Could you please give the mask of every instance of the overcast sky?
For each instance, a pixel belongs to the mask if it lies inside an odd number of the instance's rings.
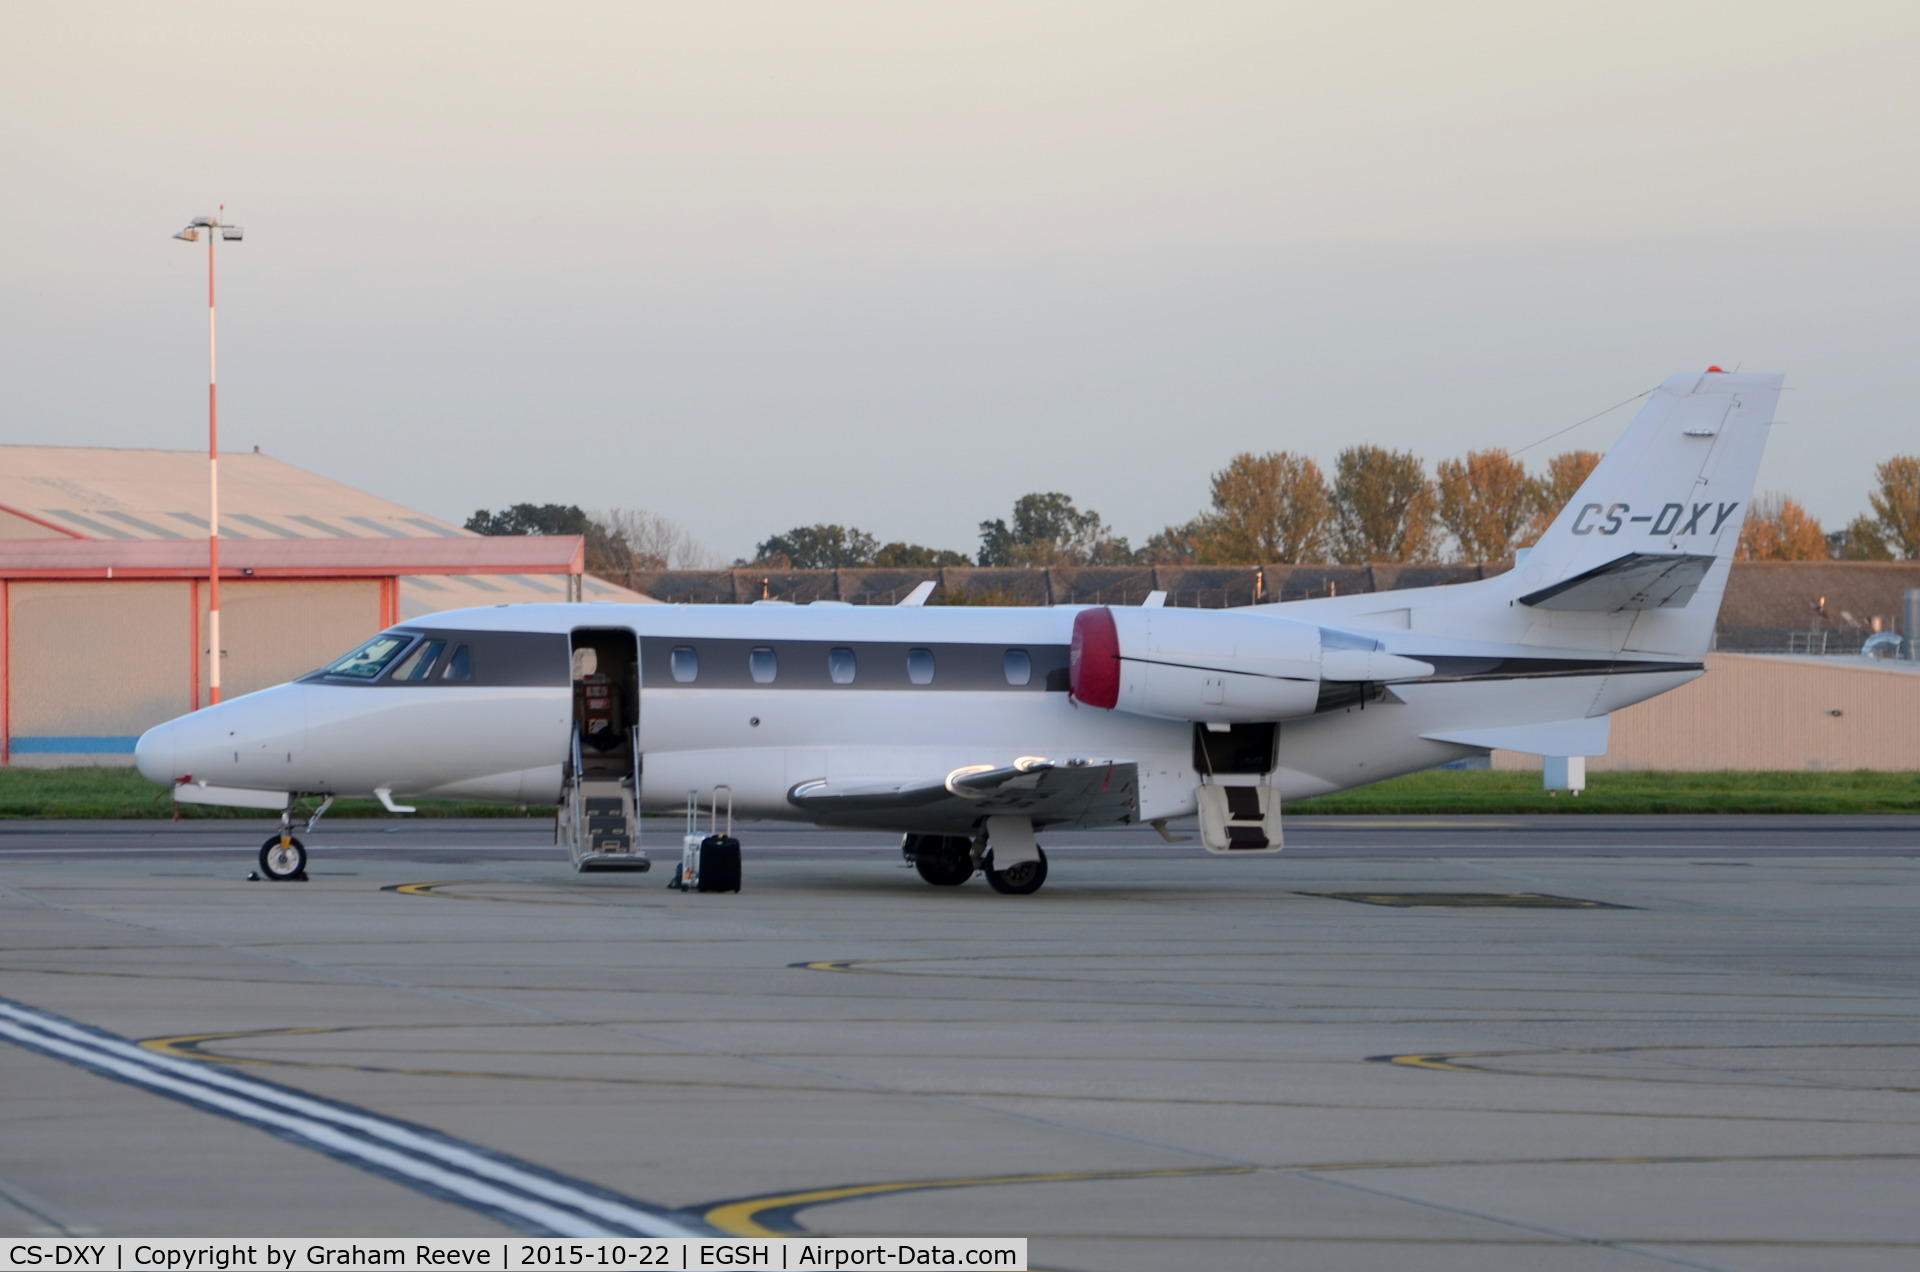
[[[520,501],[653,508],[731,556],[792,525],[837,520],[892,538],[972,551],[979,523],[1030,490],[1065,490],[1137,542],[1204,504],[1208,475],[1238,450],[1299,449],[1323,461],[1360,440],[1414,449],[1431,461],[1486,445],[1525,446],[1682,371],[1717,363],[1789,376],[1761,485],[1795,494],[1833,528],[1861,510],[1876,461],[1920,447],[1920,410],[1899,386],[1920,332],[1920,5],[1902,2],[1584,3],[616,3],[60,4],[0,8],[0,441],[189,448],[204,444],[204,253],[167,236],[223,201],[248,238],[221,255],[222,437],[443,517]],[[1571,445],[1605,447],[1628,417],[1623,410],[1525,453],[1536,462]]]

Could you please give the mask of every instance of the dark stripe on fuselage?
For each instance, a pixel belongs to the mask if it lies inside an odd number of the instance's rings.
[[[643,689],[761,689],[1067,692],[1069,648],[1063,645],[786,640],[644,636],[640,638]],[[693,649],[699,661],[697,678],[682,683],[673,676],[672,652],[681,647]],[[930,652],[934,671],[930,683],[914,684],[909,675],[909,656],[914,649]],[[850,683],[835,683],[829,670],[833,650],[851,650],[855,673]],[[756,681],[752,674],[752,654],[754,650],[772,650],[777,667],[772,681]],[[1008,651],[1024,651],[1031,671],[1025,684],[1010,683],[1006,667]]]
[[[644,689],[787,689],[1066,692],[1069,688],[1069,646],[1052,644],[751,639],[711,637],[643,636],[639,638]],[[407,682],[403,687],[565,686],[569,683],[570,637],[564,633],[443,629],[409,625],[395,630],[447,641],[443,662],[462,644],[470,648],[472,679],[451,682],[439,677]],[[1433,664],[1436,673],[1417,683],[1443,683],[1703,671],[1701,662],[1611,658],[1514,657],[1425,654],[1407,649],[1403,654]],[[675,680],[671,659],[675,648],[692,648],[698,656],[698,676],[689,683]],[[915,684],[909,674],[909,656],[918,649],[932,654],[933,676],[928,684]],[[855,672],[851,683],[833,681],[830,658],[834,650],[852,650]],[[302,680],[362,689],[393,685],[385,676],[372,682],[332,677],[316,671]],[[771,682],[753,679],[752,651],[772,649],[777,669]],[[1026,684],[1013,684],[1006,677],[1009,651],[1024,651],[1031,667]]]
[[[570,683],[570,635],[563,633],[444,629],[405,625],[391,630],[418,638],[422,636],[447,642],[436,663],[423,679],[401,683],[390,680],[391,670],[405,660],[407,650],[396,655],[386,671],[374,681],[327,675],[323,669],[301,677],[300,681],[355,688],[443,688],[450,691],[462,688],[543,686],[564,689]],[[460,647],[467,647],[467,677],[457,680],[446,679],[442,670]]]

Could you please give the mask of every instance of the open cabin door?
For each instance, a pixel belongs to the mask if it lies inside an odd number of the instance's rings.
[[[1194,766],[1201,779],[1196,795],[1203,846],[1211,853],[1230,855],[1279,852],[1283,846],[1280,793],[1272,784],[1272,774],[1278,758],[1278,723],[1236,723],[1229,726],[1194,725]]]
[[[638,646],[633,631],[622,628],[581,628],[572,632],[572,726],[566,780],[557,819],[557,837],[567,846],[576,871],[645,870],[650,866],[639,844],[639,815],[642,769],[638,738],[640,696]]]

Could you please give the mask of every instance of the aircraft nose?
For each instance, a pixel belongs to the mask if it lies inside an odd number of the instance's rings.
[[[135,764],[142,776],[153,781],[170,785],[180,778],[189,775],[176,772],[175,758],[178,751],[176,721],[169,721],[149,729],[137,740],[135,748]]]
[[[282,685],[204,708],[149,729],[135,744],[135,764],[143,776],[168,785],[189,777],[218,784],[252,785],[264,778],[277,782],[287,780],[295,755],[304,749],[306,729],[305,702],[298,685]]]

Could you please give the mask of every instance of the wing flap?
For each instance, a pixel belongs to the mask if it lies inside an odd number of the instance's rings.
[[[1052,760],[1039,757],[1024,757],[1007,766],[967,766],[935,779],[819,779],[798,783],[788,791],[789,802],[823,825],[947,834],[967,834],[985,817],[1001,815],[1029,816],[1037,827],[1095,826],[1131,822],[1138,812],[1138,771],[1136,762],[1117,760]]]

